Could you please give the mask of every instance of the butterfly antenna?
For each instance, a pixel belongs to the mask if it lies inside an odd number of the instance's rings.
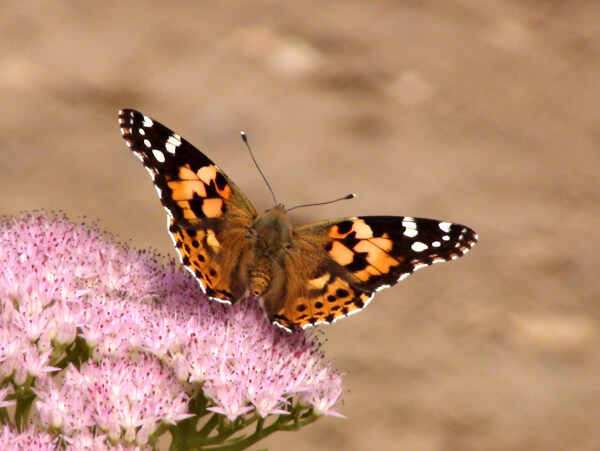
[[[295,209],[304,207],[313,206],[324,205],[334,203],[342,200],[346,200],[351,199],[356,197],[356,195],[352,193],[343,197],[333,200],[325,202],[316,203],[304,204],[293,207],[289,209],[286,209],[286,213],[290,211]]]
[[[243,141],[248,149],[252,159],[254,163],[266,184],[272,196],[275,205],[278,205],[273,191],[268,181],[263,173],[254,156],[250,146],[248,142],[247,136],[244,131],[241,131],[241,136]]]

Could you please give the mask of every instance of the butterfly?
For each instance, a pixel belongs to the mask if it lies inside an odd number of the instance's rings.
[[[234,303],[251,294],[257,297],[267,317],[275,324],[287,330],[332,322],[361,310],[369,303],[377,291],[392,286],[418,269],[436,263],[455,259],[465,254],[477,242],[477,234],[468,227],[448,222],[404,216],[364,216],[321,221],[293,227],[283,205],[277,205],[259,214],[241,191],[216,164],[190,143],[160,123],[134,110],[124,109],[119,112],[120,128],[126,143],[148,170],[168,217],[168,229],[183,265],[195,276],[206,296],[221,302]]]

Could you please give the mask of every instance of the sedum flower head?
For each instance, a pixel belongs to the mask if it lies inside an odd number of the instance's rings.
[[[34,449],[61,448],[151,447],[166,430],[172,434],[172,447],[198,447],[220,443],[244,448],[275,430],[296,429],[322,415],[342,416],[336,411],[342,393],[341,376],[326,363],[313,336],[300,331],[289,334],[270,324],[253,298],[228,307],[208,300],[188,273],[177,269],[173,261],[164,264],[157,255],[117,243],[94,227],[69,222],[66,217],[32,213],[19,218],[0,218],[0,410],[0,437],[7,438],[2,443],[31,443]],[[233,433],[246,427],[245,436]],[[254,432],[248,435],[248,426],[255,424]],[[12,419],[8,411],[16,405]]]

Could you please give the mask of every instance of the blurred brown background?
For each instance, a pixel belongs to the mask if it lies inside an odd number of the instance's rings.
[[[279,199],[289,205],[327,200],[355,191],[357,200],[293,212],[296,223],[339,216],[382,214],[424,216],[465,223],[480,232],[480,244],[462,260],[421,271],[392,289],[382,292],[364,312],[320,330],[328,357],[345,375],[345,419],[325,418],[299,432],[277,434],[259,445],[289,451],[311,449],[493,450],[497,449],[590,450],[600,448],[600,311],[599,307],[600,199],[600,6],[599,2],[472,0],[420,1],[190,2],[23,2],[4,0],[0,5],[0,215],[35,209],[63,209],[74,219],[82,215],[98,219],[101,227],[140,247],[155,247],[162,253],[175,255],[165,228],[165,217],[146,173],[124,145],[117,126],[117,109],[130,106],[158,119],[202,149],[232,177],[261,211],[271,205],[270,197],[238,135],[244,129]]]

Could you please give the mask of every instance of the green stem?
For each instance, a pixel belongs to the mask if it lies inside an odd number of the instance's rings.
[[[240,439],[236,439],[227,443],[225,442],[218,446],[205,448],[211,451],[240,451],[245,449],[273,433],[279,431],[292,431],[300,429],[300,428],[317,420],[317,416],[313,414],[302,420],[292,416],[285,416],[281,415],[274,423],[266,427],[261,427],[257,424],[255,432],[251,435]]]
[[[72,363],[79,369],[82,363],[86,361],[90,358],[90,351],[85,340],[80,336],[78,334],[74,342],[70,347],[65,350],[65,357],[60,361],[53,365],[59,368],[64,369],[69,364],[67,363]]]
[[[194,436],[196,433],[196,428],[198,420],[198,416],[195,416],[181,421],[169,429],[172,437],[170,449],[174,451],[190,449],[191,450],[196,448],[190,447],[189,438]]]
[[[218,414],[214,413],[211,417],[202,428],[198,432],[198,436],[206,438],[213,431],[216,426],[218,422]]]
[[[180,422],[176,425],[170,427],[172,438],[171,451],[188,450],[234,451],[240,451],[245,449],[273,433],[277,431],[293,431],[313,422],[319,418],[311,408],[302,407],[296,403],[290,403],[286,408],[290,415],[279,415],[269,426],[265,426],[266,421],[255,412],[246,416],[239,417],[233,421],[228,421],[224,415],[214,413],[199,430],[196,430],[199,417],[198,411],[209,413],[205,407],[207,399],[203,398],[195,400],[190,403],[190,412],[198,414],[192,418]],[[256,425],[252,434],[242,433],[255,421]]]
[[[7,408],[0,408],[0,424],[9,424],[10,422],[10,416],[9,416]]]
[[[33,392],[25,393],[19,397],[16,405],[15,414],[15,423],[19,431],[23,431],[28,423],[29,421],[29,413],[34,400],[36,396]]]

